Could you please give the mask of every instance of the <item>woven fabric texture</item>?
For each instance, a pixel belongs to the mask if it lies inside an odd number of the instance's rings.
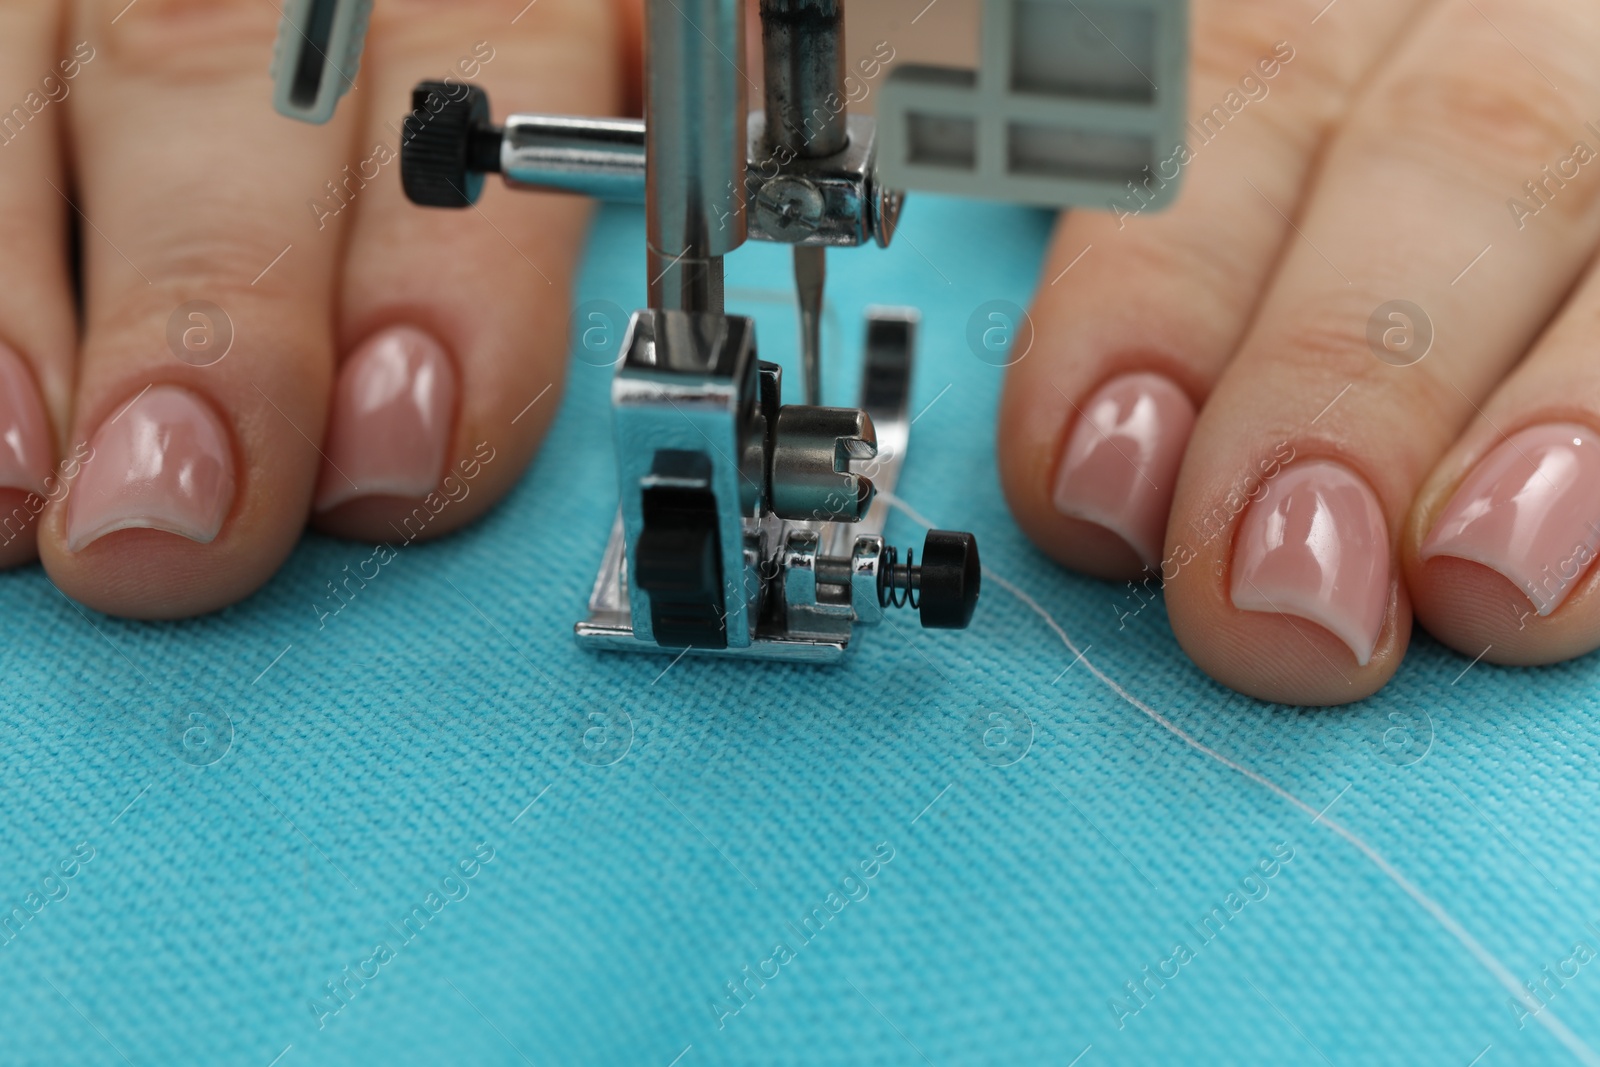
[[[994,474],[994,413],[1003,370],[973,354],[989,300],[1028,303],[1051,220],[1041,212],[917,197],[892,250],[837,253],[829,262],[830,402],[851,403],[867,303],[916,305],[925,313],[904,501],[943,526],[976,532],[992,579],[968,633],[921,632],[910,613],[861,634],[845,665],[831,668],[585,653],[572,640],[616,506],[604,359],[575,354],[553,435],[515,493],[483,523],[437,544],[402,547],[342,606],[327,594],[375,548],[308,535],[279,575],[252,599],[209,618],[155,625],[102,617],[67,602],[35,567],[0,576],[0,1065],[705,1064],[1536,1064],[1580,1061],[1512,999],[1486,959],[1535,989],[1579,1040],[1600,1043],[1600,872],[1595,861],[1597,657],[1532,671],[1469,663],[1419,635],[1398,678],[1373,700],[1329,711],[1266,706],[1213,685],[1178,650],[1158,599],[1132,614],[1128,590],[1066,574],[1031,548],[1009,519]],[[763,355],[792,362],[795,332],[787,249],[750,245],[729,261],[729,308],[755,316]],[[642,216],[609,208],[598,217],[577,300],[643,304]],[[920,547],[921,527],[897,514],[890,541]],[[1088,652],[1080,661],[1025,596]]]

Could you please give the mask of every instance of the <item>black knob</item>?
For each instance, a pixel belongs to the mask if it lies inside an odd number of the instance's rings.
[[[918,577],[918,608],[923,628],[964,629],[970,624],[979,597],[981,581],[981,567],[976,539],[971,533],[930,530],[925,539]]]
[[[648,594],[654,640],[662,647],[727,648],[726,616],[716,498],[708,489],[656,486],[642,490],[643,529],[638,538],[631,563],[630,584]],[[657,459],[655,471],[666,470],[669,465]]]
[[[482,190],[485,172],[499,171],[498,155],[501,132],[490,123],[489,97],[481,88],[462,82],[423,81],[413,91],[411,113],[404,119],[401,158],[402,185],[411,202],[424,206],[462,208],[475,203]]]

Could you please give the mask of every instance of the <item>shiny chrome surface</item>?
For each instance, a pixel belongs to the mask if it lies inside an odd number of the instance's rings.
[[[810,662],[831,662],[843,657],[855,623],[876,623],[884,614],[877,600],[887,506],[875,499],[860,522],[790,520],[749,508],[741,520],[743,553],[737,564],[724,548],[724,566],[745,580],[743,591],[724,580],[729,604],[745,603],[748,642],[734,646],[734,619],[729,620],[729,649],[691,649],[692,655],[731,655]],[[719,435],[728,433],[727,414],[741,408],[725,359],[712,355],[729,347],[717,341],[720,317],[643,312],[652,324],[632,337],[628,362],[634,369],[614,383],[613,402],[619,422],[618,465],[621,479],[646,478],[655,447],[705,447],[705,438],[682,412],[689,412],[728,455],[715,459],[722,478],[733,468],[732,459],[755,448],[750,436],[765,433],[761,418],[752,413],[742,432],[743,451],[738,453]],[[908,403],[918,314],[906,308],[870,309],[860,406],[853,430],[872,420],[879,452],[874,457],[849,459],[849,470],[889,489],[897,483],[910,431]],[[642,612],[646,629],[635,630],[636,609],[628,583],[629,495],[624,487],[624,505],[614,525],[589,602],[589,617],[574,628],[579,643],[594,649],[679,654],[683,649],[659,647],[648,635],[648,609]],[[780,378],[774,367],[761,365],[743,389],[776,393]],[[745,463],[738,478],[743,484],[752,472]],[[781,611],[766,610],[781,597]]]
[[[749,202],[748,237],[788,244],[851,247],[873,241],[886,248],[899,213],[901,194],[881,188],[876,178],[876,124],[870,116],[850,116],[847,122],[848,141],[840,153],[816,159],[795,156],[766,143],[766,112],[757,110],[748,117],[748,166],[746,181]]]
[[[649,304],[654,309],[721,311],[721,257],[739,247],[747,237],[744,186],[746,122],[746,73],[737,61],[744,55],[743,0],[646,0],[644,85],[647,183],[647,238],[650,251]]]
[[[824,522],[856,522],[865,514],[873,498],[873,481],[852,469],[852,461],[870,460],[877,454],[877,442],[871,418],[859,409],[787,405],[779,409],[771,459],[770,493],[772,510],[781,517],[799,521]]]
[[[644,203],[646,182],[645,129],[643,120],[517,114],[507,118],[500,148],[501,171],[509,186],[562,191],[612,201]]]

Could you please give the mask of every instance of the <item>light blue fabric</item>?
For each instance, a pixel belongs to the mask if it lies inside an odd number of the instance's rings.
[[[991,581],[969,633],[877,627],[837,669],[584,654],[572,640],[615,507],[604,369],[575,360],[559,420],[534,468],[492,517],[444,543],[406,547],[335,616],[325,586],[373,555],[371,547],[310,536],[263,592],[213,618],[166,624],[131,623],[75,609],[33,568],[1,577],[0,908],[48,901],[0,949],[0,1066],[23,1064],[816,1064],[1443,1064],[1574,1063],[1536,1021],[1521,1027],[1506,992],[1446,928],[1328,825],[1333,819],[1363,838],[1511,971],[1554,992],[1551,1011],[1600,1046],[1600,962],[1574,958],[1575,942],[1598,947],[1596,657],[1536,671],[1473,665],[1419,635],[1396,681],[1353,708],[1303,711],[1253,702],[1208,682],[1177,649],[1158,602],[1118,625],[1125,590],[1062,573],[1028,545],[1010,521],[993,473],[993,414],[1002,373],[968,350],[968,318],[986,300],[1028,301],[1050,220],[1032,211],[914,197],[894,249],[833,255],[826,340],[848,355],[830,400],[849,402],[866,302],[916,304],[925,312],[914,443],[901,495],[936,522],[977,532],[986,564],[1052,613],[1107,676],[1198,740],[1305,800],[1310,814],[1170,734],[1096,678],[1025,604]],[[794,332],[786,250],[753,245],[730,261],[730,305],[756,315],[764,355],[791,358]],[[601,214],[578,295],[635,307],[643,300],[642,224],[634,211]],[[891,540],[920,546],[920,529],[897,516]]]

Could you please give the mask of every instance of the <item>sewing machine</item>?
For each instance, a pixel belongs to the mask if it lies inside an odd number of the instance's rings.
[[[849,114],[842,0],[761,0],[764,108],[746,107],[744,0],[645,0],[643,120],[517,114],[494,126],[486,92],[465,82],[424,82],[415,89],[400,154],[407,197],[423,207],[460,208],[474,204],[489,173],[515,187],[645,203],[649,305],[631,316],[611,392],[620,505],[577,639],[593,649],[718,654],[828,662],[844,655],[857,624],[876,623],[888,608],[914,607],[924,627],[964,629],[977,606],[982,572],[972,534],[930,530],[918,556],[886,545],[884,491],[893,491],[906,459],[918,313],[902,307],[869,310],[858,407],[822,407],[821,318],[828,249],[890,244],[907,190],[918,189],[1060,207],[1104,208],[1133,192],[1146,211],[1161,208],[1176,194],[1181,174],[1162,171],[1184,138],[1187,0],[985,0],[977,70],[901,64],[877,91],[877,118]],[[275,107],[290,118],[326,123],[357,73],[372,0],[288,0],[274,60]],[[758,357],[752,321],[724,312],[725,258],[748,239],[792,245],[799,316],[799,404],[784,403],[782,368]]]

